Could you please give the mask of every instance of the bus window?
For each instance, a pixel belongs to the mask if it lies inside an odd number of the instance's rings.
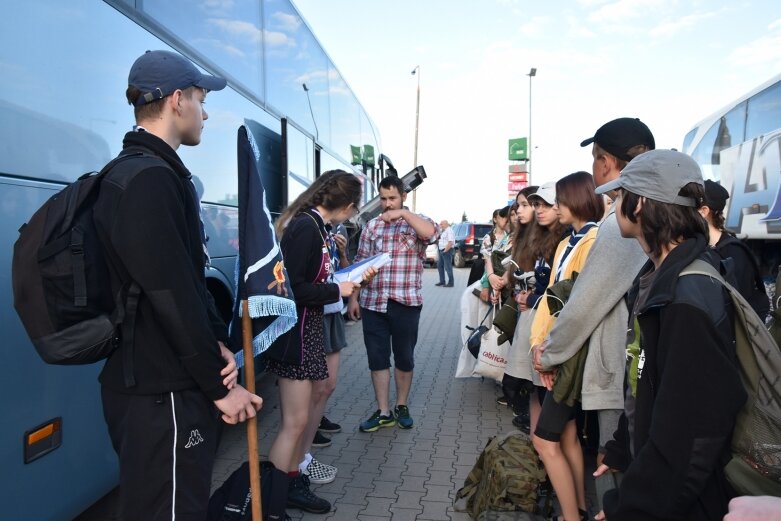
[[[292,202],[299,195],[313,182],[315,177],[314,168],[314,141],[295,127],[289,124],[287,128],[287,146],[288,168],[289,173],[288,180],[288,201]]]
[[[778,129],[781,118],[781,82],[778,82],[755,96],[748,100],[748,116],[746,124],[746,139],[748,140]]]
[[[687,134],[684,139],[683,143],[682,150],[687,153],[695,136],[697,132],[698,128],[694,128],[694,129],[687,133]]]
[[[744,101],[714,123],[691,154],[694,159],[702,166],[715,165],[711,171],[704,167],[703,174],[708,178],[719,179],[720,154],[723,149],[729,148],[742,142],[745,131],[746,104]],[[692,136],[693,130],[687,137]]]
[[[262,35],[260,13],[257,3],[251,2],[200,2],[196,4],[188,0],[145,0],[139,4],[144,12],[177,35],[184,42],[191,44],[206,58],[217,64],[260,98],[263,99],[261,66],[263,62],[262,53]]]

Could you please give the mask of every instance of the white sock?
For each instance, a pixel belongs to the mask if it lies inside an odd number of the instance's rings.
[[[311,462],[313,458],[311,454],[312,453],[306,453],[303,460],[299,465],[299,469],[301,473],[306,473],[306,470]]]

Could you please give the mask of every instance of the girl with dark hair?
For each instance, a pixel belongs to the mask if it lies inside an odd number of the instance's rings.
[[[547,391],[534,432],[533,443],[543,462],[560,504],[564,520],[574,520],[586,517],[583,452],[577,435],[575,419],[576,404],[557,403],[552,392]],[[596,194],[592,175],[581,171],[569,175],[556,182],[556,201],[554,206],[559,222],[570,230],[570,234],[559,243],[552,264],[552,271],[548,287],[571,278],[582,271],[597,234],[597,223],[604,215],[604,203],[602,197]],[[541,298],[533,323],[529,340],[533,353],[539,350],[552,327],[555,319],[551,314],[546,298]],[[553,389],[553,373],[540,374],[542,382],[549,391]]]
[[[490,233],[485,236],[480,250],[485,262],[485,273],[482,280],[483,296],[488,292],[493,293],[495,300],[505,287],[506,281],[503,275],[505,270],[497,263],[512,249],[512,235],[510,231],[510,207],[506,206],[494,211],[492,221],[494,226]]]
[[[502,381],[502,394],[496,401],[503,405],[509,405],[512,409],[515,416],[520,418],[519,423],[528,430],[529,391],[533,388],[531,381],[518,376],[525,373],[517,367],[519,358],[527,357],[527,353],[516,349],[518,332],[520,328],[517,323],[515,333],[509,352],[507,364]],[[523,247],[526,235],[530,232],[534,224],[534,211],[527,198],[538,190],[538,186],[531,186],[523,189],[517,194],[515,202],[517,222],[516,227],[513,233],[511,255],[513,262],[505,273],[506,284],[513,289],[514,298],[525,286],[513,276],[532,271],[533,266],[523,266],[519,264],[520,251]],[[519,312],[519,322],[522,316]]]
[[[527,199],[534,210],[535,220],[526,234],[523,244],[518,252],[518,265],[525,271],[534,272],[533,284],[517,293],[516,297],[521,313],[514,337],[511,376],[532,382],[538,387],[542,385],[538,375],[532,371],[529,340],[531,335],[531,328],[539,301],[548,285],[555,250],[565,231],[565,227],[559,223],[557,213],[554,207],[556,197],[555,183],[550,182],[543,185],[534,193],[528,195]],[[521,416],[515,417],[512,424],[522,429],[530,428],[532,433],[540,410],[539,396],[541,391],[531,393],[529,402],[529,417]]]
[[[704,203],[703,182],[699,166],[691,157],[673,150],[654,150],[635,158],[621,173],[619,178],[602,186],[599,190],[618,190],[616,217],[622,237],[635,239],[650,258],[637,277],[630,292],[632,325],[640,330],[638,363],[630,367],[631,415],[623,414],[615,439],[606,444],[607,454],[594,475],[599,476],[611,468],[624,472],[619,488],[604,493],[604,517],[616,521],[635,519],[653,520],[674,519],[690,521],[721,520],[734,493],[724,474],[724,462],[731,458],[730,442],[738,413],[746,399],[735,351],[734,312],[731,300],[723,286],[706,274],[680,275],[683,270],[695,262],[698,272],[717,271],[722,261],[708,245],[706,224],[697,211]]]
[[[281,214],[277,224],[280,245],[297,308],[298,322],[289,332],[279,338],[263,355],[267,370],[277,376],[280,393],[281,426],[269,453],[269,458],[278,469],[289,472],[288,506],[316,513],[330,512],[331,503],[311,493],[308,477],[299,471],[299,464],[312,440],[312,434],[321,420],[322,411],[314,415],[313,390],[318,382],[328,378],[324,340],[323,306],[350,296],[358,285],[350,282],[327,283],[332,267],[327,242],[328,232],[326,226],[333,222],[342,222],[354,216],[360,202],[362,186],[358,178],[352,174],[337,170],[324,173]]]
[[[699,208],[699,212],[707,222],[709,230],[709,243],[719,254],[724,259],[731,259],[732,267],[732,273],[735,279],[735,287],[750,304],[760,318],[765,319],[770,309],[770,302],[762,280],[758,263],[748,245],[724,228],[725,221],[724,210],[729,194],[727,190],[719,184],[710,180],[706,180],[704,185],[705,189],[705,205]]]

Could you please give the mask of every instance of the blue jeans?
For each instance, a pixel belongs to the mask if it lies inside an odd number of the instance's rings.
[[[453,285],[453,259],[454,251],[452,248],[446,252],[439,249],[439,253],[437,265],[439,277],[439,281],[441,284],[445,284],[445,269],[447,272],[448,280],[448,285]]]

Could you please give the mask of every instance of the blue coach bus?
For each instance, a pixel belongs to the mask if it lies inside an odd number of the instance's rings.
[[[10,258],[18,229],[47,198],[83,173],[99,169],[120,151],[123,135],[133,124],[132,109],[124,99],[129,67],[146,49],[170,49],[184,54],[205,71],[228,78],[228,88],[207,98],[208,119],[201,146],[178,151],[200,183],[213,266],[207,272],[209,288],[222,312],[229,317],[236,246],[236,133],[245,120],[253,120],[252,130],[267,159],[262,171],[272,212],[277,213],[323,171],[336,168],[354,171],[364,179],[365,202],[376,196],[375,183],[385,174],[379,147],[379,137],[369,117],[290,0],[29,0],[6,2],[0,20],[0,306],[1,356],[4,365],[0,379],[0,502],[3,519],[70,520],[115,486],[118,480],[117,463],[103,421],[97,377],[102,364],[75,367],[47,366],[37,357],[12,307]]]

